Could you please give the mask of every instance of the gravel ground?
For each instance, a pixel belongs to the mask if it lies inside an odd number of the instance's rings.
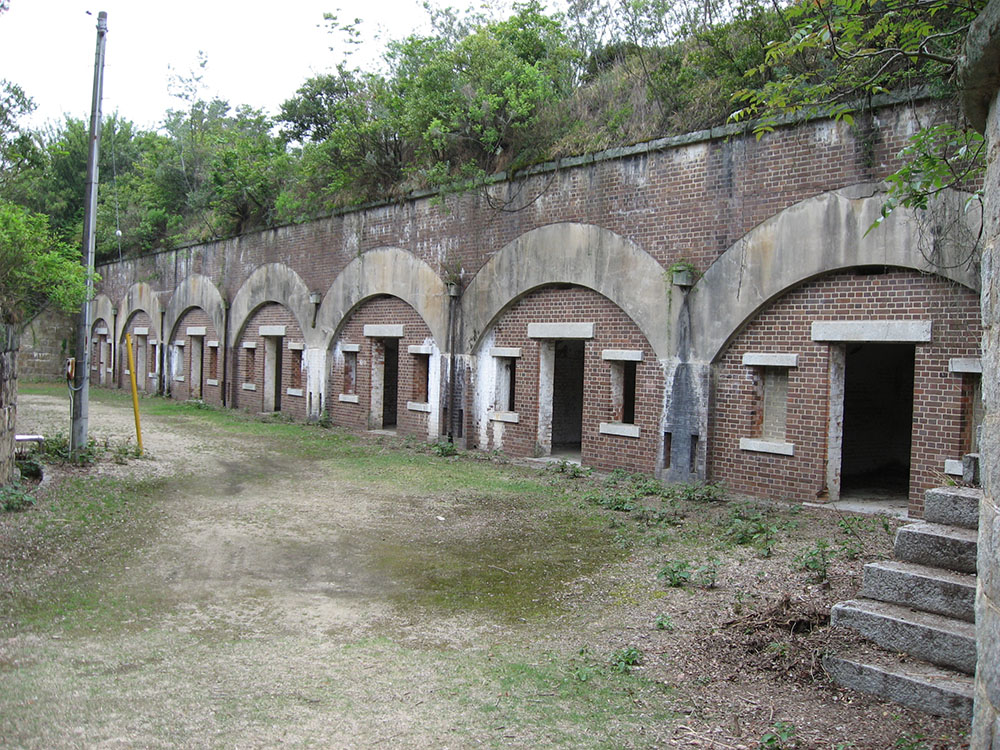
[[[837,539],[839,517],[825,511],[798,510],[768,559],[748,547],[710,547],[690,529],[711,528],[726,507],[685,508],[682,518],[654,533],[617,514],[578,506],[533,508],[510,494],[426,488],[379,474],[342,470],[340,459],[294,448],[295,433],[230,429],[189,410],[144,417],[144,445],[152,458],[97,462],[89,476],[142,481],[150,510],[131,544],[104,553],[101,540],[27,566],[16,562],[42,533],[42,510],[0,516],[0,550],[7,593],[59,600],[34,618],[17,609],[0,627],[0,746],[35,748],[118,747],[458,747],[962,748],[965,727],[834,688],[822,673],[817,655],[852,639],[825,626],[831,603],[855,595],[864,559],[835,559],[820,583],[794,562],[818,540]],[[68,431],[68,404],[61,396],[21,394],[17,430],[50,434]],[[91,435],[114,450],[135,433],[128,402],[99,395],[91,406]],[[671,558],[712,569],[715,586],[668,587],[656,573]],[[563,494],[593,482],[516,467],[500,467],[520,481],[546,481]],[[619,674],[607,657],[629,647],[642,653],[630,674]],[[779,721],[796,726],[793,738],[760,744]],[[80,469],[51,469],[51,486],[78,478]],[[441,459],[441,473],[460,472],[473,458]],[[73,567],[73,590],[51,584]],[[400,443],[398,450],[424,461],[422,449]],[[866,554],[885,554],[890,536],[883,540]]]

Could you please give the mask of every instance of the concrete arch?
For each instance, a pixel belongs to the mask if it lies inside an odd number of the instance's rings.
[[[867,230],[879,216],[885,196],[871,185],[860,185],[825,193],[793,205],[760,224],[733,245],[715,261],[689,293],[685,303],[690,324],[690,362],[714,362],[730,341],[757,312],[784,292],[814,277],[846,268],[871,265],[902,267],[939,275],[972,289],[978,289],[978,270],[970,264],[943,258],[940,266],[930,262],[924,249],[929,241],[912,211],[897,209],[881,226],[867,234]],[[954,194],[940,208],[954,215],[962,197]],[[936,247],[937,252],[959,256],[959,247]]]
[[[329,348],[335,335],[353,309],[369,298],[383,294],[397,297],[412,307],[425,322],[439,347],[447,347],[448,313],[448,294],[446,285],[430,265],[407,251],[389,247],[366,252],[349,263],[332,284],[321,305],[317,317],[317,329],[321,331],[324,348]]]
[[[165,309],[164,326],[168,339],[175,339],[175,329],[185,312],[193,308],[201,308],[209,315],[218,336],[223,336],[225,329],[225,307],[223,297],[214,283],[209,277],[199,274],[195,274],[186,278],[176,289]]]
[[[500,314],[518,299],[535,288],[556,283],[570,283],[591,289],[610,299],[634,321],[650,343],[658,358],[668,357],[670,344],[670,286],[666,280],[665,269],[650,255],[633,243],[614,233],[596,226],[577,223],[558,223],[532,230],[512,241],[493,256],[476,275],[464,293],[462,301],[465,335],[465,351],[472,352]]]
[[[157,294],[150,285],[144,282],[138,282],[129,287],[120,304],[116,324],[115,339],[116,343],[121,341],[129,321],[136,312],[145,311],[149,317],[154,340],[163,341],[163,332],[161,328],[161,315],[162,309]]]
[[[95,325],[98,320],[103,319],[109,327],[109,332],[113,334],[116,332],[111,329],[115,324],[114,305],[112,301],[107,295],[101,293],[96,295],[90,304],[90,318]]]
[[[269,302],[275,302],[287,308],[295,318],[307,343],[313,344],[314,333],[311,326],[313,307],[309,300],[310,291],[297,273],[283,264],[272,263],[258,267],[245,281],[233,299],[230,314],[231,341],[236,343],[253,312],[262,305]]]

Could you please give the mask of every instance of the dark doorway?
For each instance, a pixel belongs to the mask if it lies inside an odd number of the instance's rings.
[[[395,427],[397,423],[398,366],[398,356],[399,344],[398,339],[383,339],[384,362],[383,377],[383,405],[382,424],[383,428]]]
[[[864,491],[907,494],[909,485],[913,398],[915,346],[900,344],[866,344],[847,345],[845,369],[843,438],[841,473],[841,492]]]
[[[554,351],[552,428],[552,450],[575,451],[581,450],[582,440],[584,372],[584,340],[556,341]]]

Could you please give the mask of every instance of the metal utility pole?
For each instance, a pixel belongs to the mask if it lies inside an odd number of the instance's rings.
[[[101,11],[98,15],[89,151],[88,155],[83,235],[83,261],[87,275],[87,296],[80,313],[76,338],[76,367],[71,387],[72,421],[70,447],[72,456],[87,447],[88,431],[91,317],[90,312],[90,301],[93,295],[93,285],[95,242],[95,227],[98,180],[98,161],[102,121],[101,110],[105,48],[107,29],[107,12]]]

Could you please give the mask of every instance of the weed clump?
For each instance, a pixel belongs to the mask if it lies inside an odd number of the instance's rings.
[[[15,481],[0,488],[0,511],[7,512],[17,512],[25,510],[34,504],[34,498],[19,481]]]
[[[730,509],[728,518],[725,523],[724,532],[726,538],[731,544],[749,546],[753,547],[761,556],[766,558],[771,556],[779,533],[784,525],[772,519],[767,512],[750,503],[742,502],[736,504]]]

